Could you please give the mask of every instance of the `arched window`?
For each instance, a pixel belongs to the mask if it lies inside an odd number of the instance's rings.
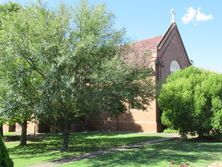
[[[170,72],[172,73],[181,69],[179,63],[175,60],[173,60],[170,65]]]

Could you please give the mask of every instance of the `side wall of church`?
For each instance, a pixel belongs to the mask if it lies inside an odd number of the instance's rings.
[[[158,126],[157,128],[156,115],[156,100],[153,100],[150,104],[149,108],[145,111],[136,109],[130,109],[124,113],[119,115],[118,117],[111,117],[106,113],[100,114],[99,116],[97,115],[90,115],[88,122],[88,128],[91,130],[113,131],[125,131],[146,132],[157,132]]]
[[[129,108],[126,112],[121,114],[117,117],[111,117],[106,113],[105,112],[99,115],[90,115],[90,116],[87,122],[87,128],[90,130],[114,131],[120,131],[141,132],[158,132],[159,130],[159,123],[157,118],[156,99],[155,99],[150,102],[150,106],[145,110],[135,109]],[[152,79],[155,85],[156,83],[156,76],[155,69],[156,71],[155,59],[157,55],[156,50],[151,51],[152,57],[152,61],[150,65],[154,72],[154,75]]]
[[[3,127],[3,132],[15,132],[15,134],[19,134],[20,136],[21,132],[21,126],[17,123],[15,123],[14,128],[10,128],[9,124],[4,124]],[[32,122],[28,122],[27,127],[27,134],[34,134],[38,132],[38,124]]]

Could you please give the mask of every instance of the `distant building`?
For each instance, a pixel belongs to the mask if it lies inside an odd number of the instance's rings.
[[[191,65],[181,37],[179,31],[175,22],[172,22],[166,33],[162,36],[160,36],[149,39],[136,42],[131,45],[132,48],[135,52],[135,54],[128,54],[124,57],[127,63],[132,64],[143,67],[148,66],[152,68],[154,72],[154,79],[155,85],[165,80],[167,76],[176,71],[187,67]],[[88,129],[94,130],[117,131],[129,131],[152,132],[157,132],[161,131],[160,113],[156,99],[154,99],[151,103],[150,107],[145,111],[136,109],[131,107],[127,112],[122,114],[115,118],[111,117],[104,113],[100,115],[91,115],[87,121],[85,125]],[[47,124],[43,123],[33,123],[29,122],[27,130],[28,133],[47,132],[53,131]],[[13,131],[20,133],[21,127],[17,123],[11,126],[5,125],[3,126],[4,132]]]

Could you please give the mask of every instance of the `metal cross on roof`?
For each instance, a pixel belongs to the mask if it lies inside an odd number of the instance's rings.
[[[175,21],[176,13],[174,9],[172,7],[170,14],[171,12],[171,23],[175,23]]]

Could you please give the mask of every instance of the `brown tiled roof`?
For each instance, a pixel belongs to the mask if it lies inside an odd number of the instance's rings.
[[[140,41],[133,43],[128,47],[128,50],[126,54],[125,52],[124,59],[124,60],[126,63],[134,66],[143,68],[144,67],[149,67],[151,63],[152,62],[154,61],[156,57],[153,57],[152,52],[153,51],[154,51],[161,40],[162,38],[162,36],[158,36],[153,38]]]
[[[154,38],[147,39],[140,41],[138,41],[132,44],[132,47],[140,53],[143,53],[147,51],[147,50],[151,50],[155,49],[161,40],[162,38],[162,36],[158,36],[156,37],[152,37]]]

